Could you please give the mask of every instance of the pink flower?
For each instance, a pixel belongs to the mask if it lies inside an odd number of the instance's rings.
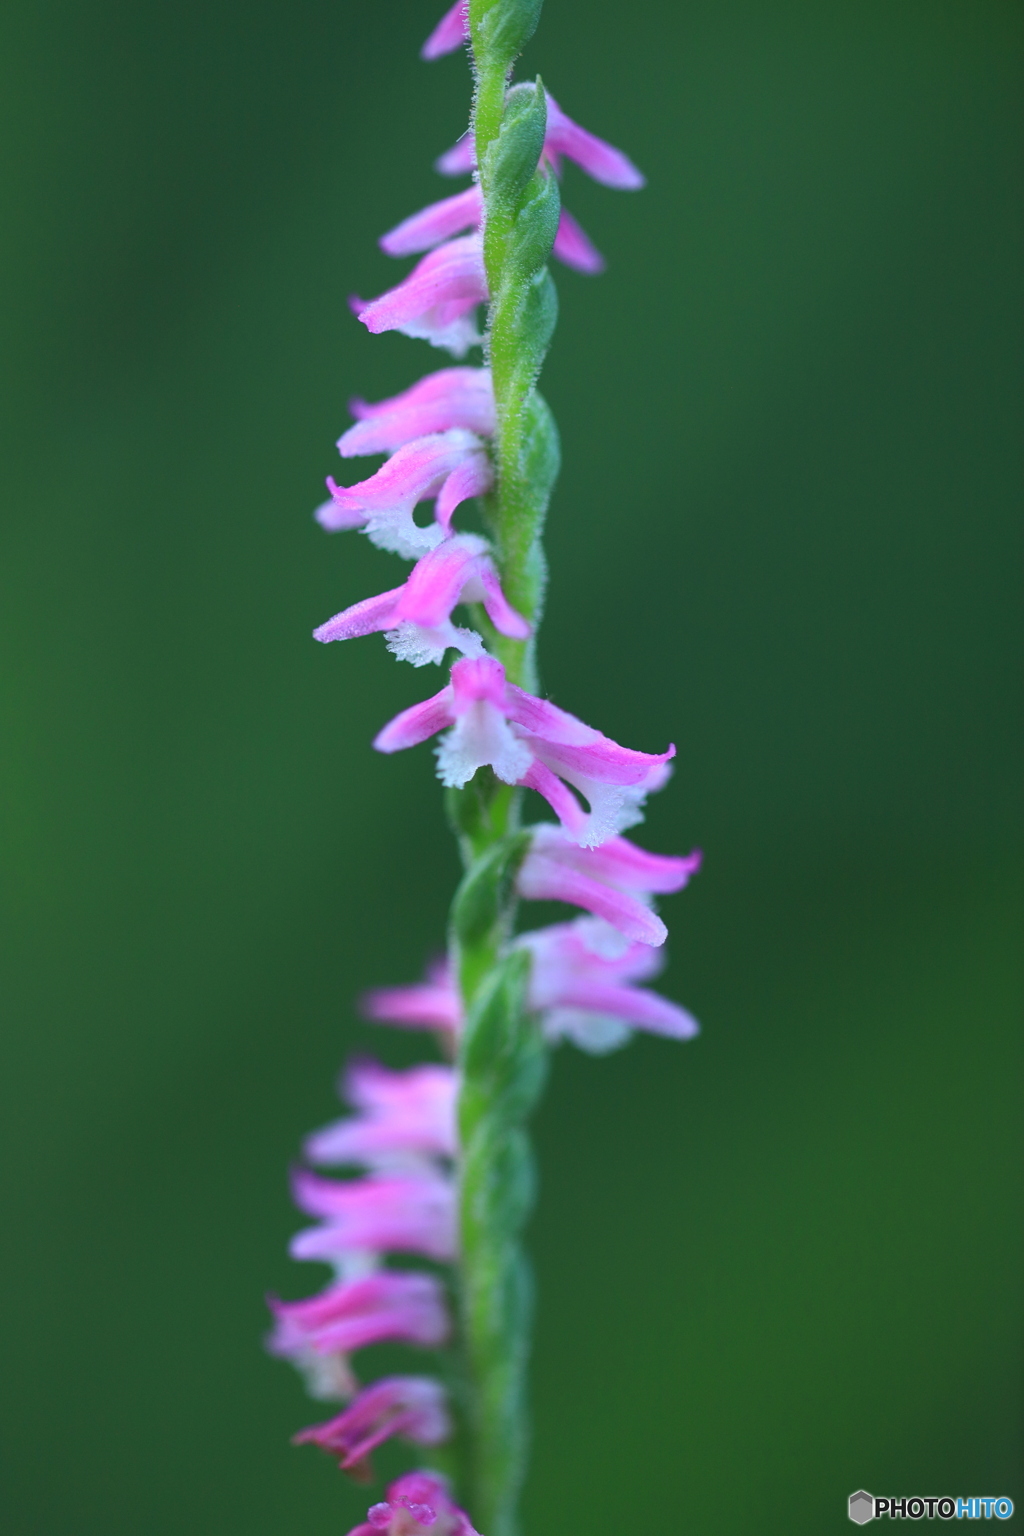
[[[428,1536],[478,1536],[467,1514],[451,1500],[445,1480],[435,1473],[422,1471],[405,1474],[389,1487],[387,1499],[371,1507],[366,1522],[351,1530],[348,1536]]]
[[[359,1163],[376,1169],[400,1167],[424,1159],[453,1159],[456,1149],[455,1106],[459,1083],[452,1067],[427,1064],[395,1072],[370,1059],[352,1062],[345,1075],[342,1096],[358,1113],[338,1121],[309,1136],[303,1151],[311,1162],[323,1165]]]
[[[396,1435],[425,1447],[440,1444],[450,1436],[451,1428],[443,1388],[431,1378],[409,1376],[384,1377],[361,1392],[345,1411],[326,1422],[302,1430],[293,1437],[293,1444],[311,1443],[337,1457],[342,1470],[358,1467],[384,1441]]]
[[[481,341],[472,312],[489,297],[480,239],[474,234],[449,241],[424,257],[402,283],[372,301],[352,300],[355,313],[373,334],[395,330],[448,350],[458,359]]]
[[[573,160],[594,180],[608,187],[621,190],[637,190],[645,186],[645,178],[623,152],[579,126],[563,112],[549,93],[547,99],[547,124],[544,153],[556,174],[561,174],[561,157]]]
[[[405,220],[381,238],[380,245],[387,254],[397,257],[421,253],[468,229],[478,230],[482,221],[482,192],[477,184],[465,191],[428,206]],[[604,270],[604,259],[576,220],[563,207],[554,243],[553,254],[566,265],[590,275]]]
[[[604,918],[590,917],[530,931],[513,940],[513,947],[527,949],[532,957],[527,1005],[540,1014],[545,1035],[552,1043],[566,1037],[590,1052],[602,1053],[624,1044],[634,1027],[682,1040],[698,1032],[696,1020],[678,1005],[634,984],[651,978],[661,970],[664,959],[648,939],[627,938]],[[456,1035],[463,1024],[462,1004],[447,964],[434,968],[431,984],[383,989],[370,994],[373,1018],[408,1027],[437,1027],[438,1016],[445,1015],[449,1031]],[[642,901],[637,901],[632,924],[653,937],[664,928]],[[662,868],[660,883],[663,889],[671,876]],[[591,854],[572,845],[575,852],[587,860]],[[677,865],[693,861],[665,860],[664,865]]]
[[[379,243],[382,250],[391,257],[403,257],[428,251],[445,241],[468,230],[478,230],[482,222],[483,206],[481,188],[475,184],[464,191],[430,205],[405,220],[381,237]]]
[[[494,658],[462,659],[451,668],[451,682],[432,698],[400,713],[378,734],[373,745],[385,754],[411,747],[451,726],[438,748],[438,774],[447,786],[465,785],[480,766],[489,765],[503,782],[530,786],[545,797],[580,846],[595,847],[621,829],[643,819],[640,808],[647,794],[663,786],[674,747],[659,755],[625,749],[570,714],[506,681],[504,669]],[[585,795],[591,809],[585,813],[567,783]]]
[[[430,1029],[451,1035],[461,1029],[462,1019],[461,1000],[452,982],[447,958],[442,958],[430,964],[425,982],[410,985],[374,989],[363,995],[362,1010],[365,1016],[377,1022],[393,1024],[405,1027]]]
[[[454,51],[470,38],[467,15],[468,0],[456,0],[455,4],[447,11],[423,45],[421,51],[421,57],[425,60],[432,60]]]
[[[342,457],[392,452],[417,438],[461,427],[484,438],[493,435],[495,428],[495,412],[490,370],[485,368],[456,367],[440,370],[428,375],[400,395],[372,404],[356,399],[349,404],[357,423],[342,436],[337,445]]]
[[[572,835],[550,824],[538,824],[535,829],[530,848],[517,874],[516,885],[519,894],[527,899],[556,900],[579,906],[602,918],[626,938],[647,945],[660,946],[668,935],[664,923],[650,907],[651,895],[679,891],[700,867],[702,856],[698,850],[685,857],[670,857],[649,853],[621,837],[613,837],[600,847],[582,847]]]
[[[425,1168],[338,1182],[299,1168],[293,1175],[293,1198],[303,1212],[322,1219],[322,1225],[302,1230],[292,1239],[289,1250],[295,1259],[315,1259],[345,1265],[351,1256],[388,1250],[420,1254],[438,1261],[452,1261],[456,1250],[456,1220],[454,1183],[440,1172]]]
[[[564,113],[549,93],[547,97],[547,126],[543,156],[557,174],[561,174],[561,161],[563,157],[574,161],[595,180],[609,187],[622,190],[637,190],[645,185],[645,177],[621,151],[579,126]],[[475,146],[471,131],[436,162],[436,169],[442,174],[452,176],[467,174],[475,168]]]
[[[458,428],[415,439],[402,447],[371,477],[350,487],[338,487],[331,478],[327,483],[333,499],[316,510],[315,517],[328,532],[359,527],[376,546],[414,560],[437,546],[447,536],[454,511],[465,500],[488,491],[493,483],[493,468],[484,444],[472,433]],[[422,528],[414,522],[414,508],[420,501],[436,498],[436,522]]]
[[[455,627],[451,621],[452,608],[461,603],[481,603],[498,632],[522,641],[531,634],[531,627],[506,601],[486,541],[476,535],[462,534],[447,539],[418,561],[404,585],[354,605],[314,630],[314,638],[324,643],[385,631],[389,650],[416,666],[441,662],[450,647],[476,657],[484,655],[482,642],[477,632]]]
[[[542,1014],[545,1037],[552,1043],[566,1037],[593,1054],[602,1054],[627,1042],[633,1027],[679,1039],[691,1038],[699,1030],[696,1021],[680,1006],[632,983],[650,978],[661,969],[662,956],[647,943],[626,940],[602,919],[581,917],[570,923],[554,925],[522,934],[515,942],[515,947],[529,950],[532,960],[529,989],[530,1006]]]
[[[434,1277],[420,1272],[381,1270],[364,1277],[331,1285],[318,1295],[289,1303],[269,1298],[276,1325],[267,1346],[271,1353],[301,1362],[308,1355],[347,1354],[376,1343],[393,1341],[430,1348],[443,1344],[448,1337],[450,1325],[442,1287]]]

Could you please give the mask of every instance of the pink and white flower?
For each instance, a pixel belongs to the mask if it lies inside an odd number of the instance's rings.
[[[563,158],[573,160],[593,179],[606,186],[620,190],[637,190],[645,186],[645,178],[623,152],[578,125],[565,114],[551,95],[546,94],[547,124],[543,157],[557,175],[561,174]],[[469,174],[476,166],[475,144],[472,133],[468,132],[436,162],[436,169],[443,175],[453,176]]]
[[[366,1521],[349,1532],[347,1536],[478,1536],[466,1512],[452,1502],[446,1481],[437,1473],[421,1471],[405,1474],[387,1489],[387,1499],[370,1507]]]
[[[439,1383],[429,1378],[413,1376],[384,1377],[360,1392],[345,1411],[326,1422],[303,1429],[293,1437],[293,1444],[312,1443],[336,1457],[343,1471],[358,1468],[381,1443],[396,1436],[423,1446],[434,1446],[446,1440],[451,1432],[445,1392]]]
[[[677,1039],[689,1039],[699,1027],[686,1009],[635,983],[649,980],[661,970],[664,956],[646,939],[628,938],[603,918],[585,917],[531,931],[516,937],[512,947],[527,950],[532,958],[527,996],[529,1009],[540,1014],[545,1037],[553,1043],[566,1037],[591,1053],[603,1053],[624,1044],[635,1028]],[[369,995],[370,1015],[379,1021],[409,1027],[435,1028],[443,1011],[452,1034],[458,1034],[463,1022],[461,1001],[448,966],[434,968],[431,984],[381,989]],[[654,935],[650,920],[659,921],[644,907],[648,922],[643,932]]]
[[[456,1072],[450,1067],[428,1063],[396,1072],[370,1059],[359,1059],[347,1067],[340,1094],[358,1112],[330,1124],[307,1138],[303,1151],[310,1162],[321,1165],[361,1164],[378,1170],[415,1166],[423,1160],[452,1159],[456,1150],[455,1104],[458,1088]]]
[[[345,1355],[373,1344],[391,1341],[431,1348],[442,1345],[449,1335],[450,1322],[442,1288],[434,1276],[420,1272],[381,1270],[367,1276],[330,1285],[318,1295],[289,1303],[272,1297],[269,1302],[276,1323],[267,1345],[270,1352],[301,1364],[310,1356]]]
[[[577,839],[559,827],[544,823],[535,826],[529,849],[516,876],[516,889],[526,899],[555,900],[582,907],[612,926],[626,939],[648,945],[661,946],[668,934],[664,923],[652,909],[652,896],[680,891],[701,866],[702,856],[699,850],[681,858],[650,853],[621,837],[613,837],[599,847],[581,847]]]
[[[337,445],[342,457],[394,452],[414,439],[459,428],[483,437],[491,437],[495,429],[495,407],[490,369],[463,366],[439,370],[426,376],[401,394],[375,403],[353,400],[349,408],[357,423],[344,434]]]
[[[458,427],[407,442],[371,477],[350,487],[339,487],[330,477],[327,482],[332,499],[317,509],[314,517],[329,532],[358,528],[378,547],[414,560],[435,548],[449,535],[453,513],[461,502],[490,490],[493,480],[493,467],[485,446],[473,433]],[[416,524],[413,511],[420,502],[436,498],[435,522],[423,527]]]
[[[574,716],[506,681],[504,668],[492,657],[462,659],[451,668],[451,682],[432,698],[400,713],[379,733],[373,745],[386,754],[411,747],[448,728],[437,750],[439,776],[447,786],[462,786],[479,768],[488,764],[503,782],[531,787],[547,799],[568,832],[584,847],[596,847],[620,830],[641,820],[644,798],[665,783],[674,746],[661,754],[648,754],[621,747]],[[586,797],[590,811],[584,811],[568,784]]]
[[[482,192],[477,184],[464,191],[430,205],[405,220],[382,237],[379,243],[386,254],[397,257],[419,254],[467,230],[479,230],[483,214]],[[604,269],[604,259],[577,221],[564,207],[561,211],[552,254],[565,265],[588,274],[596,274]]]
[[[647,943],[626,940],[603,920],[590,917],[527,932],[515,940],[514,947],[527,950],[531,956],[529,1004],[542,1015],[544,1035],[552,1044],[565,1037],[592,1054],[603,1054],[626,1043],[635,1028],[677,1039],[689,1039],[698,1032],[698,1024],[683,1007],[633,983],[652,978],[662,967],[662,954]]]
[[[351,606],[315,630],[314,638],[324,643],[384,631],[391,653],[417,666],[441,662],[449,647],[479,658],[485,653],[480,636],[474,631],[456,627],[450,620],[454,607],[461,603],[481,603],[498,633],[524,641],[531,634],[531,626],[507,603],[486,541],[476,535],[462,534],[448,538],[418,561],[404,585]]]
[[[426,255],[400,284],[372,301],[352,300],[353,311],[374,335],[394,329],[414,338],[421,338],[459,358],[482,340],[475,324],[474,310],[489,297],[480,238],[476,233],[449,241]]]
[[[420,1254],[439,1262],[452,1261],[456,1252],[456,1200],[453,1180],[435,1169],[425,1168],[376,1175],[339,1182],[299,1168],[293,1175],[293,1198],[302,1212],[322,1219],[320,1225],[300,1231],[290,1242],[289,1251],[294,1258],[335,1263],[344,1274],[353,1257],[388,1251]]]

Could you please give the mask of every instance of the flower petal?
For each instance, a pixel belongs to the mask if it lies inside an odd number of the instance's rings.
[[[667,937],[666,925],[644,902],[633,895],[619,890],[531,848],[519,869],[515,887],[526,899],[555,900],[582,907],[607,921],[628,939],[655,946],[662,945]]]
[[[374,335],[393,329],[427,340],[460,356],[479,339],[469,313],[489,296],[480,240],[476,234],[449,241],[424,257],[401,284],[368,303],[360,301],[354,306],[357,316]]]
[[[553,160],[562,155],[574,161],[595,180],[607,186],[622,190],[635,190],[645,186],[645,178],[624,153],[581,127],[566,115],[548,93],[547,98],[547,126],[544,152]]]
[[[422,46],[420,55],[423,60],[431,61],[454,51],[468,40],[469,34],[467,16],[467,0],[456,0],[455,4],[446,12]]]
[[[395,609],[405,589],[401,587],[357,603],[330,619],[313,631],[313,638],[323,643],[357,637],[386,630],[393,626]]]
[[[491,436],[495,429],[494,397],[489,369],[462,366],[439,370],[424,377],[404,393],[373,404],[353,399],[349,409],[358,422],[342,436],[337,445],[342,457],[379,453],[390,453],[416,438],[456,428],[466,429],[482,437]]]
[[[403,711],[385,726],[378,734],[372,744],[375,749],[384,753],[393,753],[422,743],[453,722],[452,705],[453,694],[450,683],[433,697]]]
[[[604,257],[593,244],[589,237],[572,215],[563,207],[561,211],[552,254],[564,264],[587,275],[595,275],[604,271],[606,264]]]
[[[464,191],[430,205],[410,216],[380,238],[379,245],[384,252],[394,258],[422,253],[469,229],[477,229],[481,223],[483,210],[481,189],[475,184]]]

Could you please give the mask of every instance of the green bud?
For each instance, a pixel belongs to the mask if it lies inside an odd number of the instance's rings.
[[[515,296],[504,291],[492,307],[491,358],[498,399],[511,399],[514,408],[521,408],[539,374],[557,321],[558,309],[557,290],[546,268],[541,268]]]
[[[543,148],[546,126],[546,96],[540,82],[516,84],[507,94],[498,135],[487,146],[481,167],[482,179],[493,195],[512,210],[522,196],[538,165]]]
[[[505,69],[509,68],[536,30],[543,0],[470,0],[469,15],[473,52],[479,66],[485,66],[495,62]]]
[[[560,196],[557,178],[547,169],[536,172],[528,184],[515,215],[508,240],[507,253],[506,281],[521,283],[531,279],[550,257],[558,227],[560,211]]]
[[[525,407],[520,464],[520,475],[532,488],[536,506],[540,508],[543,516],[559,473],[561,464],[560,440],[555,420],[546,402],[535,389],[530,395]],[[557,310],[557,296],[551,283],[551,297]],[[532,530],[535,538],[539,533],[539,526]],[[551,319],[552,330],[557,313]]]
[[[452,909],[452,922],[456,938],[462,945],[471,946],[484,942],[501,918],[508,903],[514,878],[529,846],[531,834],[525,831],[510,835],[494,845],[467,873],[457,890]]]
[[[527,1136],[524,1130],[489,1121],[464,1142],[466,1152],[462,1184],[464,1219],[487,1232],[491,1242],[513,1240],[525,1223],[535,1199],[536,1180]]]

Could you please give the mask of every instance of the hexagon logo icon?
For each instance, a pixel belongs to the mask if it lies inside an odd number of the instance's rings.
[[[849,1519],[859,1525],[863,1525],[874,1518],[874,1497],[863,1489],[849,1496],[848,1511]]]

